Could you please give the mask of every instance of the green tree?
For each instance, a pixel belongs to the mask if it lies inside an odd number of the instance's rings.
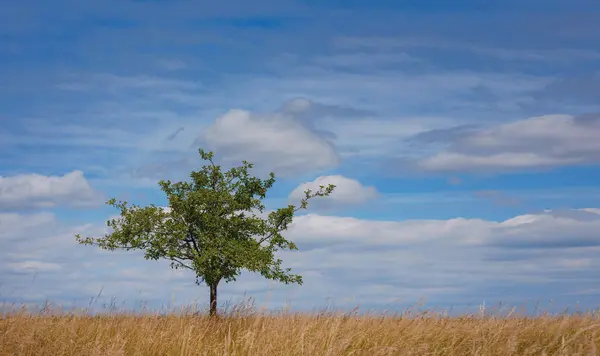
[[[335,189],[335,185],[323,186],[316,192],[308,190],[298,206],[292,205],[270,212],[266,217],[262,217],[265,207],[262,202],[268,189],[275,183],[275,176],[272,172],[267,180],[262,180],[248,174],[253,165],[245,161],[225,173],[213,160],[213,153],[200,149],[199,153],[202,159],[209,162],[199,170],[190,172],[191,181],[176,182],[160,180],[159,185],[168,198],[168,209],[153,205],[142,207],[112,198],[106,203],[120,210],[120,218],[108,220],[106,225],[111,228],[111,232],[99,238],[76,236],[76,240],[81,244],[94,245],[107,250],[145,250],[144,257],[151,260],[166,259],[171,261],[171,267],[176,269],[183,268],[195,272],[197,284],[204,283],[210,288],[210,316],[217,314],[217,288],[221,281],[234,282],[242,270],[256,272],[268,279],[280,281],[286,284],[293,283],[302,284],[302,277],[291,273],[291,269],[281,267],[282,260],[275,258],[275,252],[280,249],[297,250],[296,244],[284,238],[282,234],[292,222],[295,213],[307,207],[308,200],[314,197],[328,195]]]

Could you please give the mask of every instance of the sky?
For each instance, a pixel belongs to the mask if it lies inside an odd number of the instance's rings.
[[[550,308],[597,308],[600,293],[600,4],[594,0],[419,1],[387,0],[358,1],[224,0],[217,2],[183,0],[27,1],[0,0],[0,193],[0,299],[6,303],[88,305],[92,297],[133,310],[143,304],[150,308],[208,302],[208,287],[194,285],[194,274],[170,269],[167,261],[145,261],[141,252],[111,252],[76,244],[75,234],[98,237],[106,233],[106,220],[119,212],[103,203],[112,197],[142,205],[167,203],[157,184],[159,179],[186,180],[190,171],[202,167],[198,147],[214,151],[217,162],[227,168],[246,160],[256,165],[253,173],[261,177],[275,171],[277,182],[266,198],[267,209],[296,204],[303,189],[330,183],[338,185],[333,195],[310,204],[308,210],[297,216],[286,235],[300,250],[279,252],[285,266],[304,277],[304,286],[285,286],[245,272],[237,282],[220,286],[220,306],[252,296],[258,305],[274,309],[287,305],[299,311],[333,305],[341,309],[398,310],[421,302],[432,308],[466,308],[479,305],[542,305]]]

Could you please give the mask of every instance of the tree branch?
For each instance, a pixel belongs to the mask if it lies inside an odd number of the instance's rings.
[[[275,231],[259,240],[258,244],[260,245],[264,242],[270,239],[274,236],[274,234],[280,231],[281,224],[283,223],[283,217],[275,226]],[[295,208],[293,211],[294,214],[303,208],[301,207],[297,207],[299,208]]]
[[[170,257],[171,260],[176,262],[180,264],[179,265],[185,268],[189,269],[193,271],[195,271],[195,269],[189,266],[184,263],[179,259],[176,257]]]

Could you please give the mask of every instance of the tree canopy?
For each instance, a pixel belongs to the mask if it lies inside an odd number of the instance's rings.
[[[291,268],[282,268],[282,261],[274,255],[280,249],[297,250],[297,246],[282,235],[292,222],[295,213],[302,209],[307,209],[309,199],[331,194],[335,185],[322,186],[315,192],[307,189],[298,206],[291,205],[266,213],[263,201],[267,192],[275,182],[275,175],[271,172],[268,179],[262,180],[248,173],[253,165],[245,161],[239,166],[224,172],[213,160],[213,153],[199,149],[200,158],[209,162],[199,170],[190,172],[190,181],[176,182],[160,180],[159,185],[168,198],[168,207],[152,205],[143,207],[113,198],[106,203],[120,210],[120,217],[107,221],[110,232],[99,238],[76,236],[76,240],[81,244],[92,245],[108,250],[144,250],[144,258],[152,260],[165,259],[171,261],[171,267],[177,269],[182,268],[194,271],[197,285],[203,283],[210,287],[210,314],[215,315],[217,311],[217,287],[221,281],[234,282],[243,270],[259,273],[266,278],[287,284],[292,283],[302,284],[302,277],[292,273]]]

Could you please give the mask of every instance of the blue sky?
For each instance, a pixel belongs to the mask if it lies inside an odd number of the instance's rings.
[[[208,289],[194,285],[193,275],[170,270],[167,263],[144,261],[139,253],[102,252],[75,243],[74,234],[102,235],[106,219],[117,212],[102,205],[109,196],[141,204],[166,203],[155,182],[160,179],[186,180],[188,172],[201,166],[197,147],[213,150],[225,167],[247,160],[255,164],[258,176],[274,170],[279,180],[266,201],[274,209],[297,200],[298,189],[329,182],[339,185],[336,193],[297,218],[288,236],[299,245],[300,251],[280,253],[287,265],[304,276],[305,286],[281,286],[247,274],[236,283],[220,286],[222,302],[253,295],[259,303],[277,307],[288,301],[297,311],[323,306],[326,298],[343,308],[395,309],[426,299],[428,305],[444,307],[502,303],[513,305],[553,300],[553,309],[578,305],[593,308],[600,295],[600,184],[600,5],[595,1],[270,1],[122,1],[84,2],[63,0],[26,2],[1,1],[0,32],[0,294],[4,300],[36,304],[47,300],[84,305],[102,289],[103,297],[132,305],[145,300],[152,308],[167,303],[206,302]]]

